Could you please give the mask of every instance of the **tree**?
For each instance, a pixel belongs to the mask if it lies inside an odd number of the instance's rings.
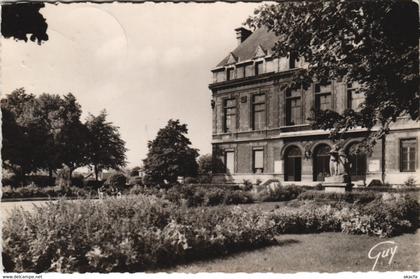
[[[2,151],[3,167],[12,170],[17,176],[19,181],[24,182],[26,175],[31,172],[36,171],[42,168],[42,164],[43,150],[39,148],[43,141],[43,129],[34,116],[33,112],[36,107],[36,99],[34,95],[25,93],[25,89],[21,88],[14,91],[1,101],[2,121],[2,137],[3,135]]]
[[[191,148],[191,141],[185,136],[188,133],[187,124],[180,124],[179,120],[174,120],[170,119],[165,127],[159,130],[155,139],[148,142],[148,150],[147,158],[143,160],[145,173],[148,178],[152,182],[160,184],[165,182],[165,180],[170,183],[176,183],[178,176],[196,176],[198,167],[196,160],[198,153],[197,149]]]
[[[61,111],[64,109],[63,100],[59,95],[53,94],[47,94],[45,93],[36,98],[36,105],[34,111],[34,117],[37,121],[43,134],[43,142],[37,147],[44,152],[43,153],[42,168],[48,170],[50,182],[52,179],[53,173],[56,173],[57,169],[62,168],[62,162],[59,139],[59,135],[62,129],[63,122],[61,118]]]
[[[224,164],[223,163],[220,159],[215,156],[212,156],[212,154],[207,154],[200,156],[198,159],[198,174],[201,175],[211,175],[214,173],[219,173],[224,172],[225,168]]]
[[[105,110],[104,110],[97,116],[90,114],[85,124],[88,131],[88,145],[87,150],[88,161],[93,167],[96,182],[98,179],[98,174],[100,170],[112,168],[117,169],[126,165],[126,159],[125,152],[127,151],[124,140],[122,140],[118,130],[119,128],[115,126],[110,122],[107,122],[106,118],[107,114]]]
[[[348,109],[341,114],[331,110],[321,111],[314,111],[313,128],[331,129],[331,139],[337,139],[350,129],[357,127],[366,127],[369,132],[362,146],[370,152],[374,144],[388,132],[390,123],[396,121],[399,116],[406,115],[417,121],[419,120],[419,107],[420,101],[419,90],[418,7],[414,2],[406,0],[366,1],[352,1],[332,0],[330,1],[287,2],[265,5],[255,10],[255,14],[246,21],[253,28],[264,26],[277,35],[278,39],[272,52],[278,56],[299,57],[307,63],[307,67],[293,72],[291,80],[286,86],[290,88],[306,87],[313,82],[324,84],[329,81],[343,79],[350,83],[357,82],[366,98],[359,111]],[[373,127],[379,127],[378,131],[372,132]]]
[[[72,173],[77,168],[89,164],[87,153],[88,151],[87,147],[88,145],[88,131],[85,125],[81,124],[80,117],[82,112],[81,107],[73,94],[69,93],[64,95],[60,109],[57,115],[58,122],[54,123],[56,124],[55,128],[57,132],[58,151],[60,155],[60,160],[65,166],[69,168],[69,179],[68,183],[71,183]]]

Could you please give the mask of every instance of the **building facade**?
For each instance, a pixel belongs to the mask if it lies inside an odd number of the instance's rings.
[[[305,67],[305,63],[301,60],[274,57],[271,51],[277,38],[274,34],[262,28],[253,32],[240,27],[236,31],[238,46],[213,69],[213,82],[208,86],[212,92],[212,136],[213,156],[223,161],[226,171],[217,175],[217,179],[240,182],[246,179],[254,182],[275,179],[287,184],[315,185],[323,181],[329,174],[329,152],[332,146],[328,131],[311,129],[309,119],[312,109],[330,109],[341,113],[347,108],[357,109],[364,98],[364,94],[355,92],[357,85],[335,81],[323,86],[314,83],[308,89],[284,90],[282,85],[290,80],[292,72],[301,67]],[[420,184],[419,153],[420,123],[402,117],[391,126],[391,130],[382,142],[377,143],[372,154],[349,155],[352,181],[359,185],[368,184],[374,180],[395,184],[402,184],[410,178],[414,178]],[[361,128],[350,131],[343,136],[345,152],[349,151],[366,136],[367,131]]]

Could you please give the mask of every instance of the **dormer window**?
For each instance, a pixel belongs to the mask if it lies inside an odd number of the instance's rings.
[[[263,74],[264,70],[263,72],[263,61],[258,61],[260,62],[256,62],[255,65],[255,76],[257,76]]]
[[[234,68],[232,67],[230,68],[228,68],[226,73],[227,77],[227,80],[231,80],[234,79]]]
[[[243,78],[245,75],[245,67],[243,66],[237,66],[236,69],[236,78]]]

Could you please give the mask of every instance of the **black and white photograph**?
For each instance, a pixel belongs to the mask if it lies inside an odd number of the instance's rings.
[[[326,274],[354,272],[365,278],[395,274],[389,278],[417,279],[420,274],[420,182],[419,3],[413,0],[310,0],[304,1],[250,2],[27,2],[3,1],[1,5],[1,164],[1,238],[3,279],[41,279],[49,274],[83,277],[91,273],[120,275],[171,274],[255,274],[255,278],[267,275],[277,278],[289,274],[310,273],[309,279]]]

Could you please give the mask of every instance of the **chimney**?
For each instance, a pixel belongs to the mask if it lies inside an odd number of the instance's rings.
[[[239,45],[247,39],[252,33],[253,32],[243,27],[240,27],[235,29],[236,33],[236,37]]]

